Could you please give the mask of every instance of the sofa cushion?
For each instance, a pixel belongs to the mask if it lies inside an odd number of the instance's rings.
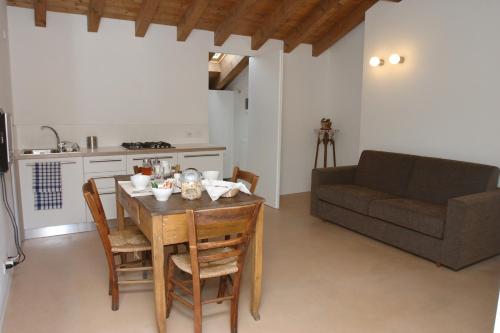
[[[443,239],[444,227],[446,216],[446,206],[434,204],[412,199],[398,198],[397,199],[379,200],[372,201],[369,208],[369,215],[388,222],[437,238]]]
[[[323,185],[318,188],[317,195],[319,199],[338,206],[349,209],[368,216],[369,205],[373,200],[382,199],[386,199],[395,197],[386,193],[355,185]]]
[[[416,157],[412,155],[408,155],[395,153],[365,150],[361,155],[354,181],[354,184],[371,188],[379,191],[388,193],[397,196],[402,196],[406,193],[409,180]]]
[[[411,198],[439,204],[446,204],[448,199],[465,195],[482,192],[495,189],[497,185],[499,171],[498,167],[479,164],[435,158],[419,157],[415,160],[415,165],[409,183],[407,192],[405,196]]]

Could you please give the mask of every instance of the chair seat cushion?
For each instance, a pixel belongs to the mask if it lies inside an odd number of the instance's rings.
[[[439,239],[443,238],[445,220],[446,218],[446,206],[421,201],[412,199],[406,199],[400,198],[398,199],[376,200],[370,204],[369,215],[386,221]]]
[[[108,236],[112,248],[112,252],[132,252],[152,250],[150,243],[140,230],[134,226],[128,226],[126,229],[121,231],[117,230],[111,230]]]
[[[319,199],[338,206],[352,210],[365,215],[368,215],[370,203],[375,200],[395,198],[395,196],[368,188],[356,185],[323,185],[318,188],[317,195]]]
[[[225,275],[236,273],[238,270],[237,264],[236,257],[231,257],[208,263],[200,263],[200,278],[204,279],[207,278],[219,277]],[[181,270],[187,273],[192,274],[190,253],[185,254],[172,255],[171,257],[175,265]],[[224,247],[226,248],[221,248],[208,250],[199,252],[199,255],[208,255],[225,252],[229,252],[234,250],[228,247]]]

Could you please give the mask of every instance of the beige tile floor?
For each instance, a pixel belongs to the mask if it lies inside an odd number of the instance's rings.
[[[266,209],[264,282],[260,321],[254,321],[249,312],[250,279],[244,279],[240,309],[239,332],[349,332],[492,332],[500,277],[500,256],[458,272],[438,267],[430,262],[310,216],[308,212],[308,194],[284,196],[281,210]],[[29,260],[15,271],[4,327],[4,333],[47,332],[55,333],[102,332],[139,333],[156,332],[151,287],[121,293],[120,311],[111,311],[107,288],[107,272],[103,253],[96,232],[85,233],[26,241],[25,247]],[[203,332],[229,332],[228,306],[212,304],[204,307]],[[192,318],[190,312],[175,304],[167,325],[169,333],[192,332]],[[207,286],[206,292],[214,292],[214,284]]]

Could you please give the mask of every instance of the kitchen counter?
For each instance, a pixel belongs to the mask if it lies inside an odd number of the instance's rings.
[[[176,148],[158,149],[142,149],[128,150],[119,146],[109,147],[100,147],[93,150],[85,148],[82,148],[80,152],[59,153],[34,155],[28,154],[22,154],[22,150],[16,150],[14,156],[14,160],[38,159],[42,159],[58,157],[58,158],[71,157],[105,156],[116,155],[136,155],[140,154],[163,153],[199,152],[202,151],[216,151],[225,150],[225,147],[206,144],[179,144],[174,146]]]

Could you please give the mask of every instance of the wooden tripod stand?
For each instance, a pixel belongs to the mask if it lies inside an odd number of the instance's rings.
[[[335,145],[334,134],[339,130],[329,129],[320,129],[318,132],[317,144],[315,157],[315,161],[314,168],[317,168],[317,162],[320,144],[323,143],[324,147],[324,160],[323,167],[326,168],[327,166],[328,155],[327,150],[328,152],[328,146],[331,142],[332,146],[333,154],[333,163],[335,168],[336,166],[336,156]]]

